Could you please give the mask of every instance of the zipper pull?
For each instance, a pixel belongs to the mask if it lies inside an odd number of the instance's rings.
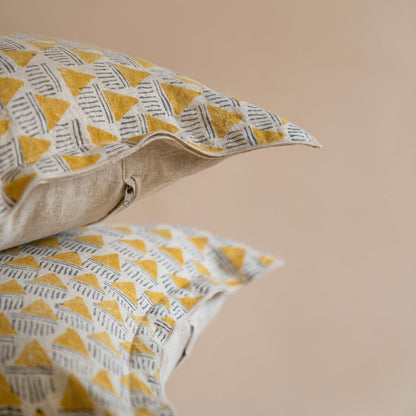
[[[126,183],[125,193],[124,200],[124,204],[123,202],[124,207],[128,207],[135,198],[135,181],[133,180],[134,181],[129,181],[129,183]]]

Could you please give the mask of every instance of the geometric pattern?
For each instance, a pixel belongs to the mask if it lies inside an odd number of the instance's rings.
[[[162,354],[168,354],[166,343],[179,324],[214,295],[234,291],[266,270],[279,265],[275,259],[246,246],[197,229],[159,224],[125,227],[98,225],[76,229],[0,252],[0,415],[143,416],[166,416],[175,414],[164,394],[164,381],[161,377]]]
[[[115,158],[122,158],[150,141],[167,136],[189,151],[207,157],[222,157],[267,146],[293,144],[320,145],[306,131],[276,115],[244,101],[217,92],[178,73],[118,52],[94,48],[77,42],[44,38],[27,34],[0,35],[0,219],[11,211],[24,192],[42,180],[79,174],[98,167]]]

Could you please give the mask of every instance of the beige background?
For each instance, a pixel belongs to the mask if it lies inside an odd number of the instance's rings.
[[[201,337],[189,359],[178,370],[168,385],[167,394],[182,416],[235,415],[334,416],[416,415],[416,239],[414,215],[416,206],[415,179],[415,75],[416,3],[411,0],[354,0],[344,1],[324,0],[154,1],[124,0],[111,1],[5,0],[1,2],[0,31],[31,32],[81,41],[118,50],[147,59],[201,81],[218,90],[262,106],[306,128],[325,145],[321,150],[293,146],[260,151],[233,158],[171,187],[113,219],[122,222],[167,222],[196,226],[238,239],[275,253],[287,260],[287,267],[251,285],[230,298],[220,315]]]

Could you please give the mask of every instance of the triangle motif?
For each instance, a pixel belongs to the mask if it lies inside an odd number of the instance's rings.
[[[104,130],[88,125],[87,127],[90,137],[92,143],[100,147],[102,147],[107,145],[118,141],[118,137]]]
[[[207,105],[207,108],[210,116],[211,122],[219,138],[224,138],[227,133],[231,128],[234,125],[239,122],[244,118],[242,114],[235,113],[222,109],[218,107]]]
[[[51,144],[51,142],[47,140],[32,137],[24,135],[20,135],[19,140],[20,148],[23,154],[24,158],[24,162],[30,164],[34,163],[41,158],[43,154],[47,151]]]
[[[14,365],[20,366],[31,367],[52,367],[52,362],[49,358],[44,350],[39,343],[37,339],[33,339],[33,340],[26,344],[18,358],[15,360]]]
[[[25,66],[30,62],[33,57],[37,55],[37,51],[17,50],[2,50],[0,51],[4,53],[7,55],[13,60],[20,66]]]
[[[63,410],[82,411],[90,411],[94,410],[94,404],[85,388],[77,378],[74,373],[70,373],[65,391],[60,403]]]
[[[34,179],[37,174],[35,173],[34,173],[29,175],[18,178],[11,182],[11,183],[4,186],[3,189],[6,194],[15,201],[17,202],[20,198],[23,193],[24,190],[29,183]]]
[[[136,86],[151,74],[149,72],[141,71],[134,69],[129,68],[118,64],[114,64],[114,65],[122,74],[126,79],[132,88],[133,87],[138,87]]]
[[[194,99],[194,98],[202,94],[201,92],[189,89],[184,87],[174,85],[162,84],[161,85],[168,99],[172,105],[176,114],[178,115],[182,113]]]
[[[63,158],[71,170],[72,171],[81,169],[85,168],[94,164],[99,160],[100,156],[99,154],[94,154],[92,155],[86,156],[66,155],[62,155]]]
[[[72,70],[72,69],[61,67],[63,68],[57,68],[60,72],[63,79],[70,90],[73,96],[77,97],[79,93],[88,85],[91,80],[95,78],[95,76],[88,74]]]
[[[137,98],[109,91],[103,90],[103,93],[110,108],[116,121],[120,121],[122,117],[130,111],[132,107],[138,103],[138,99]]]
[[[35,94],[35,97],[47,121],[48,127],[51,131],[52,130],[70,106],[69,102],[61,99],[48,97],[39,94]]]
[[[19,89],[24,85],[23,81],[12,78],[4,77],[0,77],[0,98],[4,106],[6,106],[14,96]]]

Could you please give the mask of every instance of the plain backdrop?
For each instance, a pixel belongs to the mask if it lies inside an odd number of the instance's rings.
[[[416,1],[356,0],[343,1],[329,0],[184,1],[96,0],[1,0],[0,31],[29,32],[84,42],[120,51],[154,62],[200,81],[217,90],[248,101],[276,113],[308,130],[325,146],[319,150],[297,146],[275,148],[237,156],[199,174],[183,180],[115,217],[111,222],[160,223],[184,224],[206,229],[274,253],[287,260],[287,267],[268,275],[230,297],[222,311],[198,341],[190,357],[180,367],[167,385],[168,397],[181,416],[237,415],[332,416],[412,416],[416,414],[416,310],[415,143]]]

